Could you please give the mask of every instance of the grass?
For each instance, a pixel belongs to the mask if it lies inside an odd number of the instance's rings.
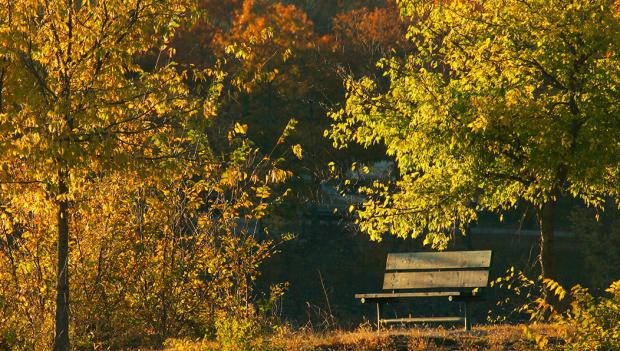
[[[294,331],[285,330],[268,341],[266,349],[270,351],[431,351],[469,351],[480,350],[497,351],[511,350],[518,351],[532,350],[535,346],[524,337],[524,325],[482,325],[474,327],[471,332],[465,332],[460,329],[428,328],[395,328],[378,332],[367,326],[354,331],[315,332],[303,329]],[[211,342],[178,341],[164,350],[166,351],[181,350],[218,350],[217,345]],[[553,328],[547,325],[535,325],[529,327],[540,335],[555,336]]]
[[[339,331],[321,334],[300,331],[287,336],[274,339],[271,344],[275,350],[342,351],[354,350],[367,351],[409,351],[426,350],[430,351],[467,350],[487,350],[491,351],[508,350],[530,350],[534,347],[524,336],[522,325],[487,325],[475,327],[471,332],[465,332],[459,329],[425,328],[392,329],[385,331],[378,332],[371,330],[359,330],[351,332]],[[551,327],[544,325],[530,327],[538,333],[554,337],[554,332]]]

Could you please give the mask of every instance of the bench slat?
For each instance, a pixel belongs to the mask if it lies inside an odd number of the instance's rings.
[[[417,317],[413,318],[405,318],[385,319],[381,319],[381,323],[411,323],[434,322],[464,322],[466,318],[460,317]]]
[[[447,252],[427,252],[405,253],[392,253],[388,254],[386,265],[386,270],[413,270],[436,269],[484,268],[490,268],[492,251],[449,251]]]
[[[401,289],[445,288],[469,288],[486,287],[488,280],[489,270],[471,270],[469,271],[443,271],[421,272],[397,272],[385,273],[383,288],[384,290]]]
[[[412,297],[430,297],[453,296],[459,296],[464,293],[457,291],[442,291],[440,292],[417,292],[395,293],[373,293],[359,294],[355,294],[355,298],[361,299],[365,298],[366,299],[395,298]]]

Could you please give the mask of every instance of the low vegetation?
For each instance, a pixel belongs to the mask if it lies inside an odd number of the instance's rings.
[[[430,328],[396,328],[385,331],[378,332],[366,325],[354,331],[315,332],[307,330],[287,331],[270,339],[267,343],[262,345],[265,350],[292,351],[351,351],[355,350],[372,351],[410,351],[427,350],[431,351],[466,350],[530,350],[535,347],[535,343],[524,336],[525,325],[506,325],[476,326],[470,334],[457,329]],[[171,340],[167,344],[167,350],[219,350],[220,346],[216,343]],[[549,325],[544,324],[529,327],[531,330],[552,340],[556,340],[556,331]]]
[[[555,282],[548,280],[544,283],[549,292],[555,296],[560,304],[569,303],[568,307],[563,310],[559,310],[541,299],[537,300],[539,304],[532,314],[532,320],[548,314],[546,319],[550,321],[562,343],[561,345],[554,345],[547,336],[534,333],[530,330],[526,330],[528,336],[536,341],[536,346],[542,350],[558,350],[585,351],[620,350],[620,280],[613,283],[606,290],[607,295],[596,298],[584,287],[576,285],[569,292]]]
[[[470,333],[457,328],[427,327],[398,327],[377,331],[374,326],[367,322],[353,331],[336,330],[330,331],[317,331],[310,328],[294,329],[278,326],[268,334],[255,334],[256,325],[245,330],[241,321],[234,322],[237,333],[223,334],[214,341],[180,339],[171,339],[166,342],[166,350],[221,350],[232,351],[255,350],[292,351],[296,350],[329,351],[361,350],[370,351],[410,351],[486,350],[490,351],[509,350],[519,351],[524,350],[606,351],[620,349],[620,281],[615,282],[606,290],[607,295],[596,299],[584,287],[576,286],[567,291],[555,281],[545,280],[539,285],[555,297],[556,305],[551,305],[539,295],[516,307],[515,311],[529,313],[531,322],[524,324],[483,324],[474,326]],[[517,273],[508,275],[504,280],[529,288],[534,282]]]

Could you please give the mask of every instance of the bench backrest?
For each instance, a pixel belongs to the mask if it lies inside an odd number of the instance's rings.
[[[389,253],[387,258],[383,289],[388,290],[407,289],[467,288],[478,288],[487,287],[492,251],[451,251],[448,252]]]

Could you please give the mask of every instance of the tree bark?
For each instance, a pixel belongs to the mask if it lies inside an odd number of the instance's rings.
[[[68,265],[69,241],[69,226],[68,217],[69,211],[68,200],[66,197],[68,190],[66,183],[66,173],[61,171],[59,174],[59,192],[60,197],[57,201],[57,233],[58,237],[57,248],[57,275],[56,298],[55,323],[54,351],[69,351],[69,288]]]
[[[556,275],[554,241],[554,216],[556,204],[556,200],[550,200],[542,205],[537,211],[537,215],[539,223],[540,233],[540,249],[538,259],[541,271],[541,277],[555,279]]]

